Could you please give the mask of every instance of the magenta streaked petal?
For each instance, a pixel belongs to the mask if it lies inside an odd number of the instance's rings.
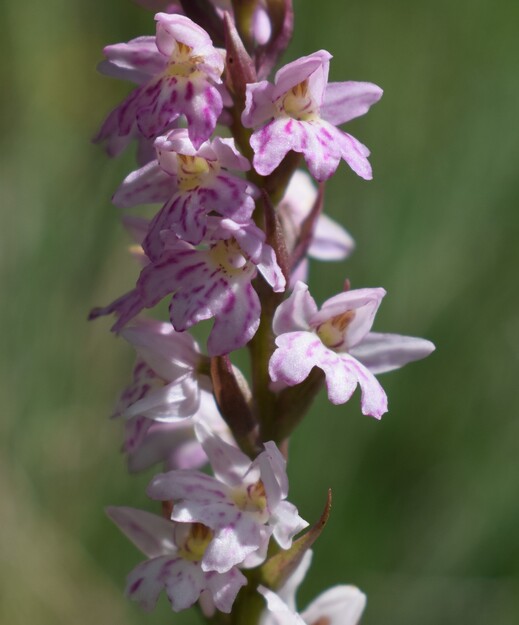
[[[148,203],[161,203],[166,201],[176,190],[176,182],[174,178],[166,174],[159,166],[157,160],[150,162],[141,168],[129,174],[124,180],[113,196],[112,200],[115,205],[120,208],[126,208]]]
[[[188,125],[189,136],[194,146],[197,148],[205,141],[209,139],[213,132],[223,108],[223,104],[222,97],[219,90],[205,81],[197,81],[187,82],[183,97],[184,104],[182,111],[186,117]],[[192,84],[192,93],[189,85]]]
[[[107,306],[95,308],[89,313],[89,319],[92,320],[105,315],[115,313],[118,317],[111,329],[117,333],[132,319],[143,310],[146,306],[138,290],[134,289],[120,297]]]
[[[182,559],[179,559],[169,565],[167,572],[164,572],[161,577],[164,581],[165,590],[174,612],[179,612],[185,610],[193,605],[198,599],[201,593],[206,587],[206,583],[205,576],[198,563]]]
[[[295,142],[292,136],[292,131],[294,124],[288,123],[295,121],[285,118],[280,119],[274,119],[254,132],[251,137],[250,144],[254,151],[253,165],[256,171],[261,175],[265,176],[270,174],[281,162],[288,152],[292,149]]]
[[[168,556],[161,556],[142,562],[133,569],[128,576],[127,580],[126,593],[129,598],[137,602],[141,608],[146,611],[150,611],[154,609],[160,594],[164,586],[164,578],[169,572],[171,565],[179,559]]]
[[[177,256],[178,260],[168,292],[176,291],[172,298],[169,310],[172,324],[179,331],[184,331],[199,322],[210,318],[217,314],[230,288],[230,283],[214,273],[204,260],[202,253],[194,252],[194,254],[200,254],[200,258],[193,255],[191,263],[189,258],[182,259]],[[179,288],[182,282],[183,280],[183,288]]]
[[[179,84],[180,81],[175,77],[163,76],[147,87],[147,89],[142,91],[142,95],[136,101],[130,111],[136,120],[139,129],[142,134],[149,139],[155,138],[167,127],[169,123],[177,119],[182,112],[179,102],[179,91],[183,88]]]
[[[158,50],[153,36],[142,36],[125,43],[119,43],[111,45],[105,47],[103,51],[107,59],[107,62],[115,68],[122,70],[132,70],[143,74],[148,80],[150,76],[158,74],[164,70],[167,64],[167,59]],[[124,75],[115,77],[127,78]]]
[[[237,283],[229,284],[224,297],[218,303],[218,308],[215,312],[215,321],[207,342],[207,353],[212,356],[227,354],[246,345],[254,335],[259,327],[261,308],[259,297],[251,284],[248,282],[243,284]]]
[[[345,82],[334,82],[327,85],[321,109],[321,117],[333,125],[337,126],[367,113],[372,105],[376,103],[381,98],[383,93],[382,89],[373,83],[365,82],[360,82],[349,81]]]
[[[105,143],[104,149],[109,157],[115,157],[124,151],[133,138],[131,134],[119,135],[119,106],[110,112],[103,122],[99,131],[93,138],[93,142],[98,144]]]

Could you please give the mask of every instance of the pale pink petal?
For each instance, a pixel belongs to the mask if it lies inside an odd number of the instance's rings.
[[[308,625],[295,611],[289,608],[286,604],[277,594],[263,586],[259,585],[257,591],[266,599],[268,611],[272,613],[274,617],[276,625]]]
[[[208,589],[212,594],[214,603],[217,609],[225,613],[230,613],[235,599],[240,588],[247,584],[247,579],[238,569],[234,568],[223,574],[210,573],[206,573],[206,585]]]
[[[204,474],[198,471],[186,470],[176,470],[156,475],[149,484],[147,489],[147,493],[150,498],[158,500],[185,499],[207,505],[220,502],[227,499],[227,492],[224,486],[215,478]],[[178,521],[175,515],[176,511],[174,508],[173,514]]]
[[[131,473],[143,471],[157,463],[166,461],[168,469],[175,469],[179,468],[194,469],[204,465],[208,461],[201,447],[194,438],[192,419],[185,420],[173,423],[167,423],[153,422],[149,419],[144,419],[150,426],[134,448],[124,449],[127,453],[128,469]],[[138,419],[132,419],[129,423]]]
[[[172,422],[190,417],[199,409],[200,401],[198,382],[192,374],[187,374],[181,378],[177,379],[161,388],[153,391],[124,410],[121,414],[124,418],[131,418],[137,416],[143,416],[161,422]]]
[[[301,331],[299,332],[291,332],[278,336],[275,342],[278,347],[273,354],[269,362],[269,373],[273,382],[281,381],[290,386],[298,384],[307,378],[314,366],[321,366],[320,359],[324,346],[318,337],[314,333]]]
[[[266,528],[249,515],[236,510],[234,522],[217,530],[205,553],[201,564],[202,570],[223,573],[229,570],[234,566],[242,563],[248,556],[264,546]]]
[[[210,461],[214,473],[217,479],[232,487],[238,486],[242,484],[243,478],[251,466],[251,461],[248,456],[236,447],[227,443],[217,436],[210,432],[208,428],[200,423],[195,426],[195,431],[198,439],[201,443]]]
[[[288,478],[286,470],[286,460],[273,441],[264,442],[264,452],[263,450],[252,464],[258,466],[260,471],[262,481],[264,485],[269,510],[274,510],[279,504],[281,500],[286,498],[288,494]]]
[[[250,162],[238,151],[233,138],[226,138],[216,137],[213,141],[213,149],[218,160],[224,168],[240,171],[246,171],[250,170]]]
[[[309,273],[309,262],[307,258],[303,258],[291,271],[289,283],[289,288],[293,289],[298,282],[307,282]]]
[[[274,292],[284,292],[286,285],[286,279],[280,267],[279,267],[275,253],[272,247],[266,244],[262,246],[261,252],[261,256],[257,263],[258,270],[267,282],[272,288]]]
[[[310,55],[298,59],[284,66],[276,73],[275,80],[275,88],[273,94],[275,100],[300,83],[309,78],[315,73],[320,73],[318,80],[316,80],[312,90],[312,95],[319,105],[323,96],[323,92],[327,82],[329,62],[332,57],[330,53],[324,50],[321,50]]]
[[[326,88],[323,102],[321,108],[321,117],[335,126],[342,124],[367,113],[372,105],[376,103],[381,98],[383,93],[382,89],[373,83],[365,82],[346,81],[348,82],[337,82],[329,83]]]
[[[294,505],[287,501],[280,502],[269,521],[269,525],[273,526],[273,536],[282,549],[288,549],[292,546],[292,541],[295,536],[309,525],[306,521],[299,516],[297,509]]]
[[[177,377],[183,376],[187,371],[192,371],[198,366],[200,359],[200,352],[199,347],[195,340],[190,334],[176,332],[170,323],[165,323],[146,318],[140,318],[135,320],[133,324],[125,329],[121,334],[136,350],[146,363],[165,380],[172,380]]]
[[[261,81],[256,83],[247,84],[246,89],[246,99],[245,108],[241,117],[242,124],[247,128],[251,128],[256,127],[271,119],[275,115],[274,98],[274,86],[267,81]]]
[[[254,12],[252,20],[252,29],[254,38],[259,45],[263,45],[267,43],[271,37],[272,29],[268,13],[262,6],[258,3]]]
[[[283,302],[277,308],[273,320],[273,331],[277,335],[300,330],[304,331],[309,329],[311,320],[316,314],[318,310],[316,303],[310,294],[307,285],[302,282],[297,282],[294,287],[292,294]]]
[[[397,369],[410,362],[423,359],[435,350],[434,344],[425,339],[394,334],[370,332],[349,352],[375,375]]]
[[[176,553],[177,549],[174,542],[174,526],[172,522],[162,517],[140,510],[128,507],[112,507],[106,509],[107,515],[131,541],[134,545],[150,558],[169,553],[172,554]]]
[[[361,389],[361,406],[363,414],[379,418],[387,411],[387,397],[384,390],[378,381],[370,371],[354,358],[348,354],[340,354],[340,359],[343,365],[344,377],[348,379],[357,379]],[[337,389],[339,381],[336,376],[341,374],[339,368],[332,370],[329,366],[326,371],[326,381],[328,389],[328,394],[332,403],[345,403],[340,398],[341,392]],[[334,388],[331,390],[332,380]]]
[[[304,611],[301,615],[305,622],[310,624],[319,622],[320,620],[326,621],[327,625],[357,625],[359,621],[366,604],[366,596],[357,587],[342,585],[331,588],[318,596]]]
[[[201,593],[206,587],[206,580],[204,574],[197,563],[182,559],[179,559],[169,566],[167,573],[163,576],[166,593],[175,612],[180,612],[192,606],[198,599]]]
[[[340,148],[340,153],[342,157],[355,173],[366,180],[372,180],[372,169],[367,157],[370,155],[369,149],[359,141],[347,133],[341,131],[330,125],[334,130],[333,135],[338,147]]]
[[[294,611],[296,611],[296,594],[299,587],[304,580],[309,569],[313,558],[313,552],[310,548],[304,554],[300,562],[294,571],[285,582],[281,588],[279,588],[277,592],[280,598]]]
[[[353,251],[355,247],[355,242],[349,233],[338,223],[325,215],[320,215],[317,221],[310,245],[308,249],[308,255],[316,259],[326,261],[342,260],[348,257]]]

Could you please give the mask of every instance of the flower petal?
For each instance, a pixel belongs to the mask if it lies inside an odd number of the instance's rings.
[[[435,350],[434,344],[426,339],[387,333],[378,333],[370,332],[349,352],[375,375],[397,369],[410,362],[423,359]]]
[[[313,317],[317,312],[317,306],[309,291],[308,286],[302,282],[297,282],[294,287],[292,294],[283,302],[277,308],[273,320],[273,331],[277,335],[300,330],[308,330],[310,322]]]
[[[134,544],[139,549],[150,558],[169,553],[174,554],[177,550],[173,539],[174,531],[174,526],[172,522],[160,516],[141,510],[128,507],[113,507],[107,507],[106,512],[109,517]]]
[[[372,105],[376,103],[381,98],[383,93],[382,89],[373,83],[365,82],[346,81],[348,82],[337,82],[329,83],[326,88],[323,102],[321,108],[321,117],[335,126],[342,124],[367,113]]]
[[[366,604],[366,596],[357,588],[353,586],[341,585],[329,589],[317,597],[304,611],[301,615],[306,623],[316,623],[324,620],[328,625],[356,625],[359,621]]]
[[[241,587],[247,585],[247,579],[238,569],[234,568],[223,574],[210,573],[206,573],[206,584],[208,589],[212,594],[214,603],[218,610],[225,613],[230,613],[237,594]]]
[[[127,208],[142,204],[153,203],[161,203],[167,201],[176,190],[176,180],[164,172],[158,165],[158,161],[155,160],[150,162],[141,168],[129,174],[121,184],[113,196],[112,200],[115,205],[120,208]]]

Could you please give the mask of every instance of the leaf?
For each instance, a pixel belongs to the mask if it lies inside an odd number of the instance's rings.
[[[329,489],[326,503],[322,515],[315,525],[302,536],[293,543],[291,548],[287,550],[281,551],[269,559],[261,568],[261,583],[267,586],[273,590],[277,590],[284,584],[300,563],[305,553],[313,544],[321,534],[329,518],[331,508],[332,496],[331,489]]]

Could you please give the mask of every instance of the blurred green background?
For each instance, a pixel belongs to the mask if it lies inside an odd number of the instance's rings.
[[[326,47],[333,53],[331,80],[370,80],[386,89],[382,101],[365,117],[350,124],[348,130],[371,148],[375,179],[366,184],[343,165],[327,189],[327,211],[347,226],[359,244],[348,263],[312,266],[310,285],[320,302],[338,291],[347,275],[355,286],[384,286],[388,291],[374,329],[428,337],[439,346],[428,360],[383,377],[391,409],[381,423],[360,414],[357,395],[347,406],[332,407],[321,397],[293,440],[290,460],[291,499],[309,521],[318,517],[329,485],[334,489],[333,517],[318,544],[313,566],[299,597],[301,608],[320,591],[337,582],[356,584],[368,594],[365,625],[493,624],[514,625],[519,622],[519,421],[517,413],[519,326],[517,289],[519,178],[518,3],[511,0],[396,0],[296,1],[296,34],[286,60]],[[140,557],[102,513],[106,504],[149,506],[142,491],[150,476],[128,477],[119,451],[120,431],[108,418],[119,390],[127,381],[133,358],[130,348],[108,334],[109,320],[86,324],[90,307],[107,302],[131,286],[136,272],[125,251],[126,240],[109,197],[133,164],[131,153],[111,163],[89,140],[106,113],[128,90],[128,86],[99,76],[95,70],[103,45],[153,31],[152,15],[127,0],[55,0],[37,1],[2,0],[0,197],[3,213],[1,256],[2,300],[2,417],[0,423],[0,623],[15,625],[199,623],[195,613],[172,615],[165,601],[149,616],[122,598],[125,575]]]

